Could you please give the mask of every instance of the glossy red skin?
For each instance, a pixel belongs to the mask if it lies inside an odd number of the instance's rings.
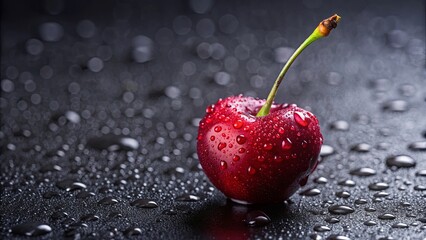
[[[273,105],[268,115],[263,117],[255,117],[257,113],[266,101],[240,95],[221,99],[216,104],[209,106],[206,110],[206,115],[200,122],[198,135],[197,150],[200,162],[204,171],[212,183],[229,198],[242,202],[251,203],[280,203],[287,199],[306,183],[308,177],[316,167],[320,150],[323,140],[317,118],[311,113],[294,105],[283,104]],[[291,149],[286,147],[289,139],[291,143]],[[241,135],[245,137],[245,142],[241,140]],[[282,147],[283,140],[286,144]]]

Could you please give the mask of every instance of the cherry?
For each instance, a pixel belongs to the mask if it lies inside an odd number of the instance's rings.
[[[215,104],[206,108],[206,115],[200,122],[198,135],[197,150],[200,162],[205,173],[212,183],[229,198],[240,203],[276,203],[283,202],[298,190],[300,186],[305,185],[309,176],[315,169],[318,162],[318,157],[323,140],[318,120],[312,113],[296,106],[295,104],[273,104],[277,90],[285,74],[298,55],[310,44],[317,39],[327,36],[331,30],[335,28],[340,19],[338,15],[333,16],[321,22],[315,30],[302,44],[290,58],[279,75],[266,100],[239,95],[221,99]]]

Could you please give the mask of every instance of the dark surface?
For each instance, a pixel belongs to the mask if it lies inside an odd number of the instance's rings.
[[[425,1],[297,1],[286,4],[282,1],[94,1],[43,1],[2,1],[1,92],[0,104],[1,110],[1,181],[1,238],[18,238],[27,233],[46,238],[124,238],[126,234],[145,239],[231,238],[340,239],[338,235],[356,239],[424,239],[426,235],[426,149]],[[311,110],[319,118],[326,145],[333,147],[333,154],[325,156],[303,190],[317,188],[301,195],[297,193],[285,204],[277,206],[245,206],[231,203],[209,183],[199,166],[195,146],[198,122],[207,106],[221,97],[238,94],[265,97],[287,57],[321,20],[336,12],[342,16],[342,22],[329,37],[314,44],[300,56],[284,81],[276,101],[290,102]],[[412,156],[399,169],[389,157],[397,155]],[[350,172],[361,167],[369,167],[368,171]]]

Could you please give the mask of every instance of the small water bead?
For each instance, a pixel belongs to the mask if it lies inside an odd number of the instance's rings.
[[[217,150],[223,150],[227,145],[225,142],[221,142],[219,143],[217,148],[219,149]]]
[[[248,172],[250,175],[254,175],[256,173],[256,169],[251,166],[248,168]]]
[[[363,223],[363,224],[367,226],[374,226],[378,224],[374,221],[370,220],[366,221]]]
[[[237,151],[240,153],[245,153],[246,151],[246,149],[245,148],[241,148]]]
[[[325,239],[327,240],[351,240],[350,238],[342,235],[331,234],[333,235],[330,235],[330,236]]]
[[[292,147],[292,143],[290,139],[288,138],[286,138],[286,139],[282,141],[282,145],[281,146],[283,150],[290,150]]]
[[[215,132],[220,132],[222,129],[222,127],[220,126],[215,126],[214,129]]]
[[[361,143],[357,144],[351,147],[351,150],[354,151],[358,152],[363,153],[369,152],[371,149],[371,145],[370,145],[366,143]]]
[[[383,105],[383,110],[391,112],[404,112],[408,110],[409,108],[409,104],[404,100],[390,100],[392,101],[385,102]]]
[[[340,198],[349,198],[351,194],[349,192],[345,191],[338,191],[340,192],[336,192],[335,195]]]
[[[15,226],[11,228],[11,232],[15,234],[32,237],[44,235],[51,232],[53,230],[52,229],[49,225],[45,224],[31,223],[22,223],[24,224],[15,225]]]
[[[315,196],[320,194],[322,192],[319,189],[315,188],[311,188],[307,189],[299,193],[299,195],[306,196]]]
[[[313,181],[318,184],[326,184],[328,181],[328,179],[324,177],[318,177],[313,180]]]
[[[285,133],[285,129],[283,127],[279,127],[278,132],[280,133],[278,134],[282,134],[281,135]]]
[[[418,170],[420,171],[416,172],[416,176],[422,177],[426,177],[426,169],[421,169],[423,170]]]
[[[409,226],[407,224],[403,223],[396,223],[392,225],[392,228],[408,228]]]
[[[237,120],[233,125],[234,128],[239,129],[243,126],[243,121],[241,120]]]
[[[129,137],[125,136],[107,135],[105,136],[89,138],[87,142],[87,146],[88,146],[95,149],[102,150],[106,149],[110,151],[116,151],[121,150],[126,151],[137,150],[139,147],[139,143],[136,139]]]
[[[393,214],[387,213],[383,214],[382,214],[378,216],[379,219],[384,220],[392,220],[396,218]]]
[[[348,131],[349,129],[349,123],[347,121],[339,120],[337,121],[335,121],[330,124],[330,129],[340,131]]]
[[[392,156],[387,158],[386,160],[386,164],[388,167],[405,168],[410,168],[415,166],[416,165],[416,161],[412,158],[410,156],[404,155],[398,155],[396,156]]]
[[[417,191],[425,191],[426,189],[426,185],[416,185],[416,187],[415,185],[413,189]]]
[[[234,161],[239,161],[240,160],[240,156],[236,155],[234,155],[232,159]]]
[[[360,205],[368,203],[369,202],[365,199],[361,198],[360,199],[356,199],[354,203]]]
[[[368,187],[370,190],[377,191],[381,191],[389,188],[389,185],[387,183],[381,182],[375,182],[377,183],[372,183],[368,185]]]
[[[214,112],[215,108],[215,106],[213,105],[211,105],[206,108],[206,113],[208,113],[209,114]]]
[[[363,168],[358,168],[350,171],[350,174],[353,175],[362,177],[366,177],[376,175],[376,171],[374,169],[366,167],[361,167]]]
[[[331,228],[327,226],[323,225],[317,225],[313,227],[314,231],[318,232],[322,232],[331,231]]]
[[[141,208],[157,208],[158,206],[158,205],[155,201],[148,199],[137,199],[130,203],[131,206],[133,206]]]
[[[220,163],[220,167],[222,171],[223,170],[227,169],[227,162],[226,162],[222,160]]]
[[[343,181],[338,182],[338,185],[350,187],[353,187],[357,184],[352,180],[348,179]]]
[[[193,202],[199,201],[201,198],[199,196],[192,194],[183,194],[183,195],[176,197],[177,202],[178,201]]]
[[[247,216],[245,220],[246,224],[251,227],[261,227],[266,225],[270,223],[271,221],[271,220],[267,214],[262,211],[258,210],[255,210],[248,213]]]
[[[262,162],[266,161],[265,160],[265,157],[262,155],[258,156],[257,157],[257,161]]]
[[[124,235],[129,237],[130,236],[135,236],[140,235],[142,234],[142,230],[140,228],[134,227],[130,227],[125,230],[123,232]]]
[[[333,224],[340,222],[341,221],[337,218],[333,217],[328,217],[324,220],[328,223]]]
[[[365,207],[364,210],[368,212],[374,212],[377,210],[373,207]]]
[[[113,205],[118,203],[118,200],[112,197],[106,197],[104,198],[99,201],[98,200],[98,204],[103,205]]]
[[[414,142],[410,144],[409,144],[408,148],[411,150],[416,151],[426,151],[426,141],[417,141],[419,142]]]
[[[95,214],[94,214],[90,213],[92,214],[87,214],[82,216],[80,219],[82,221],[95,221],[99,220],[99,216]]]
[[[210,140],[213,141],[215,141],[215,136],[210,136]]]
[[[80,191],[76,196],[76,198],[81,199],[85,199],[89,197],[95,196],[95,193],[87,191]]]
[[[334,154],[335,151],[334,148],[328,145],[325,145],[325,144],[321,146],[320,155],[322,157],[324,157]]]
[[[303,113],[295,111],[294,114],[294,118],[297,124],[303,127],[304,127],[308,126],[309,122],[309,118],[305,117],[305,115]]]
[[[381,198],[389,196],[390,194],[386,192],[382,191],[380,192],[378,192],[373,195],[373,197],[377,198]]]
[[[346,215],[354,212],[355,211],[352,207],[344,205],[333,205],[328,208],[328,210],[331,214]]]
[[[320,240],[323,238],[321,236],[315,233],[313,233],[309,235],[309,238],[312,240]]]
[[[263,145],[263,149],[267,151],[268,151],[272,150],[273,146],[271,143],[266,143]]]
[[[57,220],[62,219],[68,217],[68,213],[63,211],[57,211],[53,213],[52,213],[51,217],[53,220]]]

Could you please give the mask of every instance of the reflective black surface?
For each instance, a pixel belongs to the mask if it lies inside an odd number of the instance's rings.
[[[1,120],[0,143],[1,238],[51,238],[118,239],[127,237],[149,239],[227,238],[232,239],[262,238],[307,239],[422,239],[426,237],[426,127],[425,12],[424,1],[219,1],[206,0],[172,1],[47,1],[2,1],[1,40]],[[311,111],[319,118],[325,140],[320,164],[306,186],[284,203],[277,206],[246,206],[232,203],[211,185],[200,168],[195,149],[198,123],[207,106],[226,96],[241,94],[265,98],[277,74],[288,57],[321,20],[336,12],[343,20],[330,36],[312,45],[300,56],[286,76],[276,101],[294,103]]]

